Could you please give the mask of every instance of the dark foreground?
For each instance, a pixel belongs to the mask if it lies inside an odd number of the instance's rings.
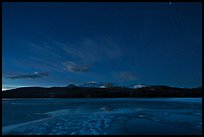
[[[202,98],[166,98],[148,99],[146,98],[140,99],[120,98],[116,99],[112,98],[106,99],[100,99],[3,99],[2,120],[3,118],[2,127],[3,135],[10,135],[14,134],[21,135],[37,134],[54,135],[127,135],[133,134],[138,135],[154,134],[155,135],[202,135]]]
[[[136,89],[127,88],[123,87],[100,88],[93,88],[73,87],[53,87],[49,88],[35,87],[28,87],[20,88],[4,91],[2,93],[2,98],[134,98],[143,97],[141,98],[147,97],[145,98],[164,97],[202,97],[202,88],[178,88],[166,86],[147,86],[149,87],[145,87]]]

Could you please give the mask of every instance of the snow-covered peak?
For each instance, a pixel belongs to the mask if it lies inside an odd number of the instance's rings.
[[[105,88],[107,87],[103,85],[98,88]]]
[[[86,84],[98,84],[98,83],[94,81],[91,81]]]
[[[95,88],[101,88],[99,87],[104,86],[96,82],[92,81],[93,82],[90,82],[80,85],[80,87]]]
[[[116,86],[112,83],[96,82],[92,81],[81,85],[80,86],[80,87],[84,87],[93,88],[108,88]]]
[[[129,87],[134,89],[146,87],[144,84],[133,84],[135,85],[132,85]]]

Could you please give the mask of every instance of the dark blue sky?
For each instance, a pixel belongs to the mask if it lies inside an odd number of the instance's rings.
[[[170,3],[166,2],[144,3],[64,3],[23,3],[20,2],[16,3],[3,3],[2,18],[3,18],[2,25],[3,30],[2,35],[2,49],[3,88],[7,89],[9,88],[23,86],[65,86],[71,83],[80,84],[92,81],[101,82],[112,82],[121,85],[126,85],[139,83],[155,85],[166,85],[184,87],[194,87],[201,86],[202,80],[202,25],[201,3]]]

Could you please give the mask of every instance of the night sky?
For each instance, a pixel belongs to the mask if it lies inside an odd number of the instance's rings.
[[[143,84],[150,85],[166,85],[180,87],[196,87],[201,86],[202,80],[202,25],[201,3],[161,2],[149,3],[151,2],[139,3],[69,3],[56,3],[52,2],[48,3],[19,3],[2,3],[2,9],[2,71],[3,89],[7,89],[25,86],[41,86],[45,87],[58,86],[66,86],[71,83],[74,84],[83,84],[91,81],[100,82],[112,82],[118,85]]]

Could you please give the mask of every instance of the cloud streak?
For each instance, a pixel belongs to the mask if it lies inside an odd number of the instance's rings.
[[[53,39],[55,38],[46,39],[40,42],[36,42],[25,40],[20,43],[28,50],[27,54],[28,55],[23,58],[18,58],[11,63],[20,68],[21,67],[25,67],[25,63],[27,68],[32,68],[37,69],[41,71],[50,71],[61,72],[65,70],[67,71],[67,70],[71,72],[86,72],[90,70],[89,66],[83,64],[88,64],[93,66],[95,63],[112,60],[115,60],[121,57],[122,57],[122,51],[121,47],[116,44],[110,37],[103,37],[101,38],[87,38],[79,39],[78,41],[72,42],[69,41],[63,42]],[[31,78],[36,78],[36,75],[32,76],[33,75],[32,73],[31,77],[28,75],[16,77],[14,76],[10,78],[12,79]]]
[[[93,63],[100,60],[112,60],[120,58],[122,55],[122,49],[117,45],[110,39],[105,38],[101,39],[94,39],[86,38],[73,43],[68,43],[70,42],[63,43],[58,41],[54,41],[53,39],[53,44],[57,46],[62,51],[71,59],[78,60],[82,62],[84,62]]]
[[[79,65],[73,62],[69,61],[62,64],[65,66],[65,69],[71,72],[86,72],[90,70],[90,68],[86,65]]]
[[[21,75],[9,76],[5,77],[8,79],[32,79],[39,78],[43,77],[48,76],[48,73],[42,73],[36,72],[33,74],[25,74]]]

